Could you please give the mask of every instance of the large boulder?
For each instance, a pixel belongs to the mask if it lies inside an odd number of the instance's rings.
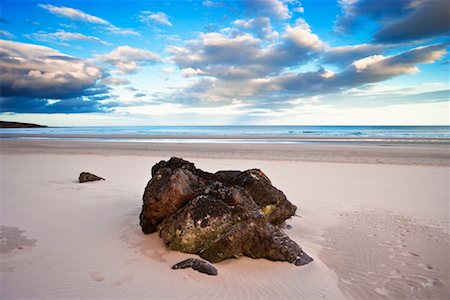
[[[178,158],[172,158],[168,161],[161,161],[152,168],[152,177],[145,190],[143,198],[144,203],[140,218],[140,223],[144,233],[157,232],[170,249],[196,254],[213,263],[226,259],[245,255],[254,258],[266,258],[272,260],[286,261],[299,265],[306,264],[313,260],[277,226],[296,213],[296,207],[289,202],[281,191],[273,187],[269,179],[262,171],[255,169],[244,171],[220,171],[213,174],[197,169],[194,164]]]

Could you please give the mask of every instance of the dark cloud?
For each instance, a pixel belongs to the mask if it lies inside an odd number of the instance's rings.
[[[378,22],[401,17],[413,10],[413,4],[417,0],[376,0],[378,1],[370,0],[341,0],[339,2],[342,8],[343,14],[336,20],[336,29],[338,32],[349,33],[361,28],[365,23],[372,20]]]
[[[88,98],[75,98],[49,101],[45,99],[35,98],[15,97],[3,98],[0,98],[0,113],[46,113],[50,114],[55,113],[62,113],[66,114],[77,113],[101,113],[110,112],[112,107],[117,105],[111,105],[111,103],[103,104],[96,100],[92,100]]]
[[[147,96],[145,93],[136,93],[134,96],[134,97],[139,98]]]
[[[339,93],[349,89],[387,80],[394,77],[407,74],[414,74],[419,71],[418,65],[432,63],[444,56],[448,43],[440,43],[416,48],[391,56],[373,55],[354,61],[341,71],[336,73],[321,67],[317,71],[303,72],[281,71],[267,76],[243,78],[203,76],[189,87],[165,99],[186,105],[193,104],[207,105],[230,104],[235,98],[248,103],[261,103],[268,100],[276,107],[284,103],[289,106],[292,100],[304,97],[310,97],[330,93]]]
[[[438,36],[448,36],[450,33],[450,1],[446,0],[430,0],[422,3],[412,12],[405,17],[390,23],[377,32],[374,37],[374,42],[387,43],[396,43],[410,41],[420,40]]]
[[[339,74],[327,73],[324,69],[314,72],[291,74],[274,78],[274,82],[282,89],[288,92],[295,92],[304,95],[317,95],[322,93],[339,92],[351,88],[382,81],[404,74],[416,74],[419,70],[417,65],[433,63],[445,55],[448,43],[440,43],[417,48],[395,55],[386,57],[379,55],[370,56],[356,61]]]
[[[102,69],[84,60],[69,56],[50,48],[36,45],[0,40],[0,67],[2,71],[0,75],[0,112],[25,113],[75,113],[104,112],[109,111],[110,105],[105,103],[110,97],[110,89],[105,85],[98,82],[103,78]]]
[[[1,96],[6,97],[13,97],[20,96],[34,98],[38,97],[55,99],[68,98],[72,98],[84,95],[87,91],[96,85],[97,80],[101,78],[102,74],[101,70],[83,60],[67,56],[57,51],[47,47],[2,40],[0,43],[1,48],[0,53],[0,67],[2,71],[0,75]]]
[[[447,0],[397,0],[393,1],[383,0],[376,1],[370,0],[357,0],[355,1],[343,0],[340,3],[343,10],[343,15],[338,18],[336,22],[336,29],[340,32],[349,33],[357,30],[367,23],[375,23],[379,27],[376,31],[373,40],[376,43],[400,43],[427,39],[439,36],[448,36],[450,33],[450,2]]]

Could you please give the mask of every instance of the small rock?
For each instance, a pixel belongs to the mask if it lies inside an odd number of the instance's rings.
[[[210,264],[205,261],[198,259],[193,258],[189,258],[176,264],[171,268],[174,269],[180,269],[189,268],[189,267],[199,272],[204,273],[210,275],[214,275],[214,276],[218,275],[218,273],[217,269]]]
[[[79,176],[79,183],[81,183],[93,181],[105,180],[105,179],[94,174],[87,172],[81,172]]]

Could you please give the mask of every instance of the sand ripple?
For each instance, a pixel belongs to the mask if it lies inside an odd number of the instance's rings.
[[[339,286],[346,294],[358,299],[447,299],[450,292],[449,287],[449,235],[438,229],[419,224],[404,216],[398,215],[385,211],[366,210],[361,212],[345,213],[341,215],[342,223],[338,226],[329,228],[326,232],[322,250],[320,255],[325,264],[336,272],[339,278]]]

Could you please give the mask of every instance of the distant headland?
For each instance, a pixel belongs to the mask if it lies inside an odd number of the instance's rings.
[[[0,128],[44,128],[49,126],[35,124],[29,123],[14,122],[0,121]]]

